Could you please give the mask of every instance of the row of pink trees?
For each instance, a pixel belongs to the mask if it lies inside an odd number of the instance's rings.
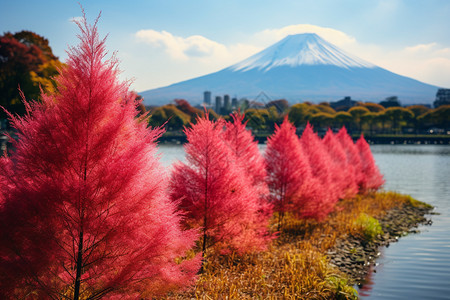
[[[268,178],[267,182],[270,190],[270,199],[279,213],[279,226],[281,226],[285,212],[289,211],[300,217],[314,218],[322,221],[334,208],[336,202],[340,199],[354,196],[358,193],[365,193],[370,190],[375,190],[382,186],[384,182],[383,178],[376,165],[369,146],[362,135],[355,144],[344,127],[335,135],[330,129],[322,140],[313,131],[312,127],[309,123],[299,139],[296,133],[296,129],[286,118],[280,126],[276,126],[275,132],[268,140],[265,156],[267,164]]]
[[[265,157],[262,156],[250,131],[246,129],[243,115],[235,113],[229,122],[222,120],[214,121],[209,119],[208,115],[198,118],[196,123],[185,129],[188,142],[185,147],[187,163],[176,162],[171,179],[171,196],[185,216],[184,224],[188,229],[197,228],[201,233],[201,249],[204,255],[209,247],[213,247],[216,251],[244,253],[262,249],[273,237],[267,230],[272,211],[278,212],[278,229],[281,229],[285,213],[290,212],[302,218],[312,218],[323,220],[334,208],[336,202],[340,199],[379,188],[383,183],[383,178],[375,164],[369,146],[362,136],[355,145],[343,127],[336,136],[329,130],[324,138],[320,139],[309,124],[299,139],[296,133],[296,129],[286,118],[268,140]]]

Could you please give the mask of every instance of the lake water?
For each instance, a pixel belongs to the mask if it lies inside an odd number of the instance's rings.
[[[420,233],[402,237],[397,243],[393,243],[387,248],[382,249],[382,254],[377,261],[377,265],[369,275],[367,281],[359,291],[360,299],[450,299],[450,145],[372,145],[372,151],[375,159],[386,180],[385,189],[411,195],[415,198],[435,206],[435,212],[440,214],[428,216],[433,222],[432,226],[419,226]],[[161,161],[168,168],[175,160],[184,160],[184,153],[182,145],[165,145],[160,145]]]

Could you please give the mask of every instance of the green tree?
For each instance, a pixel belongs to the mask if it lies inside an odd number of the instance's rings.
[[[309,104],[305,103],[299,103],[292,105],[288,113],[289,117],[289,121],[293,123],[295,127],[306,126],[306,124],[312,114],[315,113],[320,112],[316,109],[313,110]]]
[[[266,128],[266,120],[268,119],[269,115],[268,111],[264,109],[256,109],[252,108],[245,111],[245,119],[243,120],[247,121],[247,126],[254,130],[255,131],[261,130],[265,130]]]
[[[361,116],[361,123],[364,124],[368,124],[369,134],[373,134],[374,130],[374,126],[376,122],[377,113],[375,112],[370,112]]]
[[[275,128],[275,124],[277,124],[281,122],[282,120],[280,115],[278,112],[277,108],[273,106],[272,106],[267,109],[268,113],[268,118],[266,121],[267,130],[270,130],[272,133]]]
[[[322,128],[327,128],[331,126],[332,126],[332,122],[334,121],[334,117],[333,114],[331,114],[323,112],[318,112],[320,113],[313,114],[310,118],[310,122],[313,126],[313,127],[317,129]]]
[[[380,124],[381,133],[383,133],[385,132],[386,124],[388,121],[388,115],[387,117],[386,112],[385,110],[377,113],[376,114],[374,122]]]
[[[427,107],[423,105],[412,105],[410,106],[406,107],[413,112],[414,116],[414,117],[411,121],[412,124],[415,129],[416,132],[424,127],[423,126],[420,117],[431,110]]]
[[[317,105],[314,105],[313,107],[321,112],[333,115],[334,114],[337,112],[328,104],[330,103],[321,103]]]
[[[366,107],[362,106],[356,106],[351,108],[347,111],[352,115],[353,119],[353,121],[356,125],[359,131],[362,131],[362,116],[370,112]]]
[[[385,108],[381,105],[376,103],[368,102],[360,105],[366,108],[371,112],[376,112],[374,113],[380,112],[385,110]]]
[[[353,119],[352,115],[350,113],[342,111],[338,112],[337,112],[334,117],[335,126],[339,128],[343,126],[348,127],[351,123]]]
[[[446,129],[446,130],[450,129],[450,105],[443,105],[433,110],[432,114],[431,112],[431,117],[435,126],[439,128]]]
[[[190,116],[186,114],[180,110],[173,104],[170,104],[155,108],[151,113],[151,117],[149,120],[149,125],[154,126],[159,126],[164,125],[170,131],[175,131],[183,129],[183,125],[184,127],[190,123]]]
[[[406,124],[405,123],[414,118],[414,114],[409,109],[401,107],[390,107],[386,109],[385,114],[387,118],[391,123],[392,127],[392,129],[395,133],[399,133],[401,131],[401,127]]]

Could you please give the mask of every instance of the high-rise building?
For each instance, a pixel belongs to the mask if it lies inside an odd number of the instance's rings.
[[[221,114],[222,106],[222,97],[220,96],[216,96],[215,99],[215,111],[217,114]]]
[[[203,103],[207,105],[208,106],[212,105],[211,104],[211,93],[210,91],[206,91],[205,90],[204,95]]]
[[[232,98],[232,101],[231,105],[233,109],[236,109],[238,106],[238,101],[237,97],[233,97],[235,98]]]
[[[227,114],[231,112],[231,106],[230,97],[227,93],[225,96],[224,94],[224,104],[223,111],[224,109],[224,114]]]

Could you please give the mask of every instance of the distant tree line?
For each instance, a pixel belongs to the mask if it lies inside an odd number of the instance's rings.
[[[386,107],[380,104],[368,102],[358,102],[356,106],[339,110],[332,108],[329,103],[323,102],[319,104],[314,104],[309,102],[299,103],[289,106],[287,100],[276,100],[268,103],[261,108],[248,108],[241,111],[245,114],[246,125],[255,132],[273,132],[276,124],[280,124],[285,116],[298,128],[305,128],[308,122],[319,132],[325,133],[328,128],[340,128],[344,125],[350,133],[356,134],[363,133],[367,135],[382,134],[392,134],[409,133],[413,134],[428,133],[446,133],[450,128],[450,105],[444,105],[434,109],[429,108],[423,105],[413,105],[405,107],[397,106]],[[150,109],[151,113],[150,126],[159,126],[164,125],[167,131],[177,131],[195,121],[196,116],[204,114],[204,110],[191,106],[187,100],[177,99],[174,103]],[[219,116],[211,110],[211,117],[215,119]],[[223,117],[227,119],[228,115]]]

